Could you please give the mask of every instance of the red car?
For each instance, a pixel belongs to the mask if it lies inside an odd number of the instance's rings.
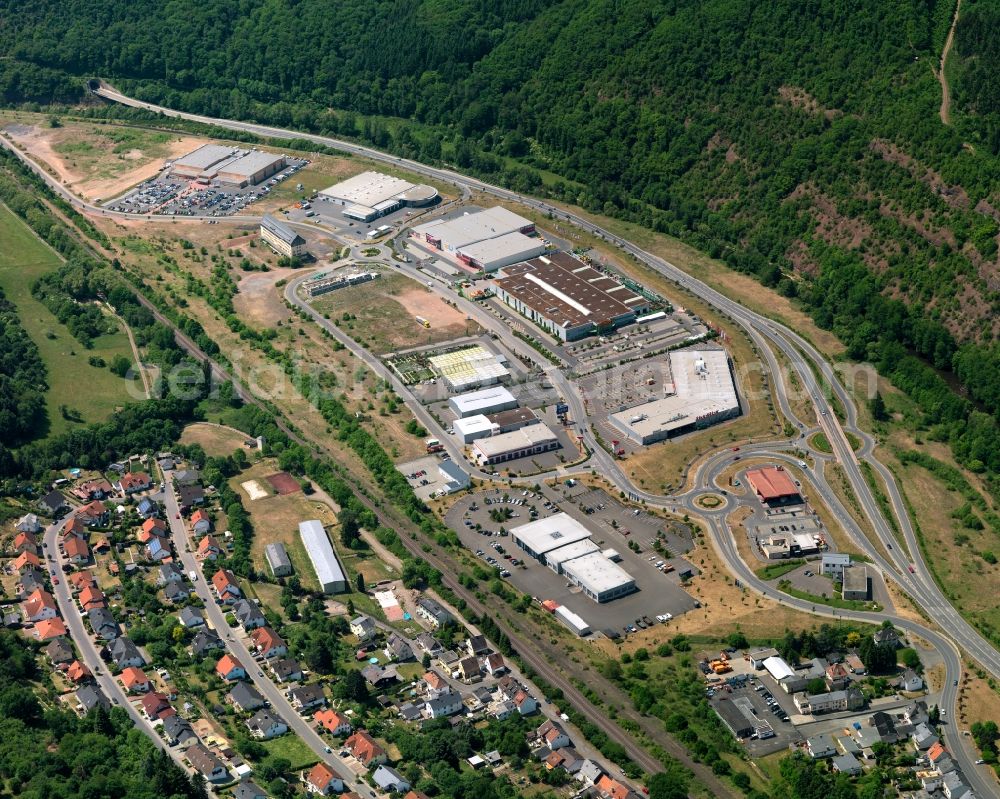
[[[908,568],[910,573],[915,573],[915,569],[913,564],[910,564]]]

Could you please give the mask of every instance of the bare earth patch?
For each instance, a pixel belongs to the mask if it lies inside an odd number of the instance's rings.
[[[240,280],[238,285],[239,291],[233,300],[235,309],[241,318],[259,328],[276,326],[278,322],[285,322],[291,318],[291,314],[281,298],[281,290],[274,286],[279,280],[288,279],[295,275],[296,270],[289,268],[277,268],[267,272],[256,272],[246,273]]]
[[[422,288],[415,287],[404,291],[397,295],[396,299],[407,311],[415,316],[419,315],[429,321],[432,326],[440,327],[459,326],[464,331],[466,320],[465,314],[445,302],[437,295]]]

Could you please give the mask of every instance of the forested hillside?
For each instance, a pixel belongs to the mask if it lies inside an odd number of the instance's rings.
[[[971,468],[1000,470],[1000,349],[996,343],[1000,328],[1000,94],[992,74],[1000,47],[1000,0],[966,0],[956,38],[954,127],[940,123],[937,62],[955,7],[954,0],[502,0],[362,0],[355,2],[272,0],[0,0],[0,46],[12,59],[0,63],[0,84],[7,99],[66,99],[65,75],[105,77],[138,96],[182,109],[357,137],[408,156],[450,163],[515,187],[544,193],[679,236],[788,295],[800,295],[819,323],[837,332],[854,358],[871,360],[919,401],[927,423]],[[942,372],[951,370],[965,385],[967,397],[953,395]],[[541,169],[554,174],[543,186]]]

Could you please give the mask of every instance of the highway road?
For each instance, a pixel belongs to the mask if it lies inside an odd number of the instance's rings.
[[[185,774],[192,774],[193,770],[186,764],[178,750],[168,746],[143,713],[132,704],[132,700],[118,681],[112,675],[100,657],[98,647],[85,626],[81,612],[71,592],[71,586],[62,570],[62,566],[68,563],[59,552],[59,534],[73,516],[69,515],[48,527],[44,533],[45,555],[54,559],[45,561],[46,568],[56,571],[58,584],[53,584],[53,594],[64,622],[84,664],[89,668],[98,686],[109,701],[126,711],[137,729],[149,737],[157,747],[168,753]],[[213,795],[211,787],[206,783],[209,793]]]
[[[225,616],[228,611],[217,605],[210,582],[214,569],[210,560],[211,573],[207,573],[194,554],[196,543],[190,540],[180,512],[173,486],[172,470],[164,470],[164,502],[174,548],[186,573],[193,572],[199,576],[192,584],[198,596],[204,603],[208,620],[223,639],[227,649],[244,667],[248,676],[261,694],[270,704],[270,708],[284,720],[292,732],[300,737],[318,758],[331,767],[356,792],[365,797],[374,797],[375,794],[367,784],[359,781],[350,767],[329,745],[318,733],[310,720],[312,714],[303,717],[293,707],[281,688],[269,677],[264,665],[257,663],[247,646],[246,639],[240,628],[229,628]]]
[[[825,432],[864,511],[884,545],[893,542],[893,535],[860,469],[859,458],[866,461],[885,479],[888,494],[910,553],[909,558],[901,546],[892,549],[892,563],[883,560],[877,565],[946,629],[952,639],[996,677],[1000,677],[1000,653],[959,616],[939,590],[922,559],[898,489],[890,472],[872,456],[873,440],[856,426],[856,409],[845,387],[827,362],[807,341],[781,324],[749,310],[670,264],[570,211],[446,170],[391,156],[354,143],[252,123],[212,118],[180,112],[131,99],[106,86],[96,92],[107,99],[173,116],[270,137],[301,138],[378,161],[398,165],[435,179],[450,182],[466,192],[474,190],[553,214],[613,244],[723,312],[746,330],[769,368],[779,407],[788,419],[794,419],[773,347],[782,352],[810,393],[820,428]],[[594,446],[594,458],[591,464],[623,488],[661,506],[670,502],[634,489],[609,454]],[[99,213],[107,213],[75,198],[45,173],[42,178],[77,205]],[[582,406],[573,402],[574,391],[567,389],[566,398],[577,421],[585,419]],[[861,437],[863,445],[857,456],[851,448],[844,429]],[[841,424],[827,398],[827,390],[843,409],[846,418]],[[825,379],[822,388],[813,374],[811,365],[818,369]],[[818,483],[823,481],[821,472],[815,476]],[[908,571],[909,564],[914,563],[914,574]]]

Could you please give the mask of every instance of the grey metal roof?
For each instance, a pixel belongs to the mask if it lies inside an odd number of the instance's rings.
[[[291,564],[287,552],[283,543],[279,542],[267,544],[265,551],[265,555],[272,570],[276,570],[280,568],[290,568]]]
[[[304,243],[304,239],[290,227],[270,215],[264,215],[261,220],[261,227],[273,234],[283,241],[291,245]]]
[[[346,576],[321,522],[317,520],[301,521],[299,525],[300,536],[320,583],[321,587],[337,582],[346,583]]]

